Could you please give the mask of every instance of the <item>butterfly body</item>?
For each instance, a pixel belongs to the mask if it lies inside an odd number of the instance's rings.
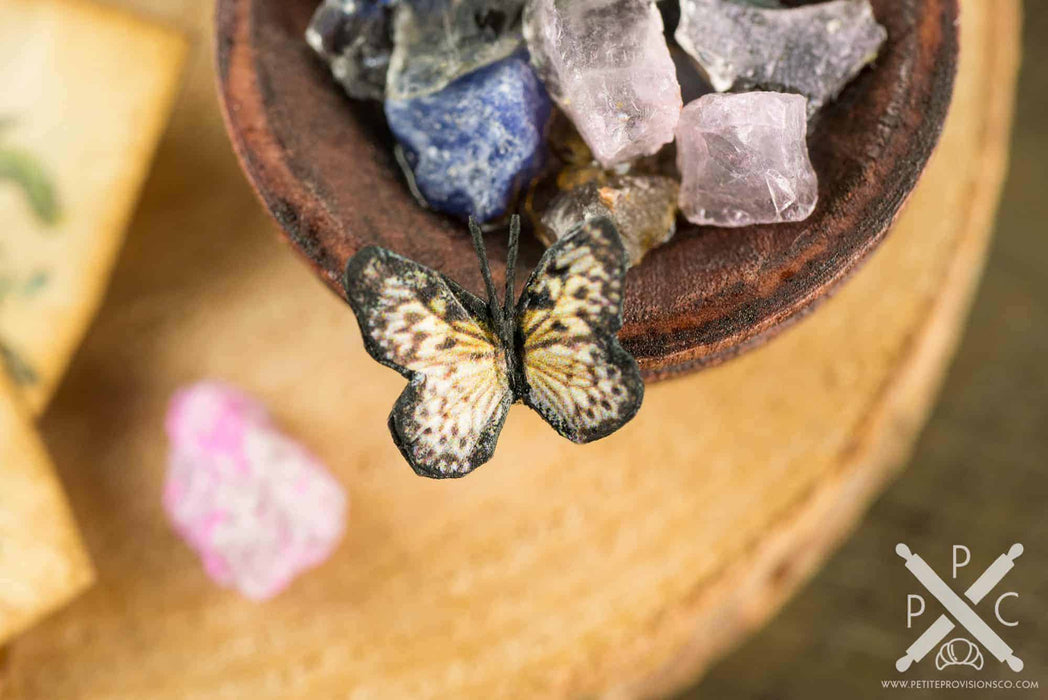
[[[612,433],[636,415],[643,397],[643,384],[633,358],[618,344],[626,255],[612,223],[606,219],[591,220],[547,250],[516,303],[513,299],[518,223],[512,227],[504,303],[500,305],[487,265],[479,230],[472,229],[488,292],[486,302],[441,274],[379,247],[364,248],[348,263],[345,280],[347,298],[357,316],[368,353],[379,362],[400,372],[410,381],[389,415],[389,429],[401,453],[418,474],[435,478],[461,477],[490,459],[511,404],[521,401],[536,410],[558,433],[577,443],[589,442]]]

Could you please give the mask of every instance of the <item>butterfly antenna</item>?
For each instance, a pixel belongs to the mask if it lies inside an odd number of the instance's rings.
[[[517,214],[511,217],[507,257],[506,280],[503,313],[505,319],[511,319],[514,303],[515,281],[515,274],[518,254],[520,231],[520,218]]]
[[[503,318],[491,272],[481,229],[474,219],[469,217],[469,227],[474,248],[480,261],[481,269],[488,297],[489,306],[495,323],[501,325]]]

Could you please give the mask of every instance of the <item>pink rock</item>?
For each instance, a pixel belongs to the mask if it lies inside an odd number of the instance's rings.
[[[665,38],[662,17],[651,0],[532,0],[525,5],[524,32],[532,60],[552,97],[573,122],[601,164],[608,167],[654,153],[672,140],[682,107],[681,90]]]
[[[231,586],[247,597],[258,600],[270,598],[287,586],[299,573],[326,560],[343,534],[347,506],[345,493],[315,457],[276,429],[262,406],[236,390],[218,383],[200,383],[178,392],[171,401],[165,426],[172,445],[163,501],[165,509],[178,533],[201,557],[206,573],[221,586]]]
[[[818,179],[810,161],[806,141],[807,119],[805,98],[799,95],[767,92],[753,92],[738,94],[708,94],[684,107],[677,131],[678,166],[682,176],[680,206],[689,221],[699,224],[729,227],[740,227],[754,224],[802,221],[812,214],[818,198]]]

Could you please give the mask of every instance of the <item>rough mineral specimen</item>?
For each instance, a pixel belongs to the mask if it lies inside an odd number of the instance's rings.
[[[661,15],[651,0],[530,0],[525,8],[524,31],[533,62],[557,103],[572,120],[598,160],[607,168],[655,152],[672,140],[682,105],[681,92],[664,35]]]
[[[386,100],[385,109],[389,124],[400,144],[418,190],[430,205],[441,211],[465,218],[472,215],[482,222],[497,218],[504,214],[518,192],[541,168],[545,151],[545,130],[552,108],[548,95],[525,58],[514,56],[460,78],[441,92],[409,100]]]
[[[885,29],[876,22],[869,0],[838,0],[793,8],[773,9],[731,0],[681,0],[681,19],[675,35],[677,41],[695,60],[717,91],[767,90],[802,94],[808,98],[809,117],[834,97],[869,63],[874,60],[887,35]]]
[[[316,52],[329,63],[332,73],[351,97],[359,99],[384,99],[392,47],[392,12],[397,0],[325,0],[315,12],[306,33],[306,40]]]
[[[217,383],[201,383],[180,391],[171,402],[165,426],[172,446],[163,498],[164,507],[177,531],[202,559],[207,574],[222,586],[232,586],[251,599],[267,599],[282,590],[295,576],[325,560],[342,536],[347,506],[344,492],[326,470],[303,448],[280,433],[270,421],[264,408],[238,391]]]
[[[669,240],[675,232],[677,205],[679,186],[672,177],[636,175],[606,175],[601,182],[593,181],[557,195],[541,218],[538,234],[548,246],[568,233],[581,221],[594,217],[607,216],[615,222],[632,265],[638,264],[646,253]]]
[[[810,162],[806,142],[806,99],[798,94],[753,92],[738,94],[709,94],[685,106],[677,131],[678,166],[682,175],[680,206],[687,218],[694,223],[730,227],[804,220],[813,212],[818,196],[817,178]]]
[[[475,70],[508,57],[522,48],[521,19],[525,0],[403,0],[394,23],[394,45],[388,79],[388,97],[397,100],[411,99],[439,91],[458,78]]]

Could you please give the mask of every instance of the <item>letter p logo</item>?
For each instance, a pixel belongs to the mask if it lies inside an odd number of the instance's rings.
[[[971,553],[969,548],[963,545],[953,545],[953,562],[952,566],[953,572],[953,578],[956,579],[958,569],[966,566],[970,563],[971,557]],[[964,556],[963,560],[959,559],[959,553],[964,552]]]
[[[925,602],[923,596],[916,594],[909,594],[907,597],[907,629],[911,628],[913,619],[923,614],[925,610]],[[915,609],[915,602],[919,602],[919,609]]]

